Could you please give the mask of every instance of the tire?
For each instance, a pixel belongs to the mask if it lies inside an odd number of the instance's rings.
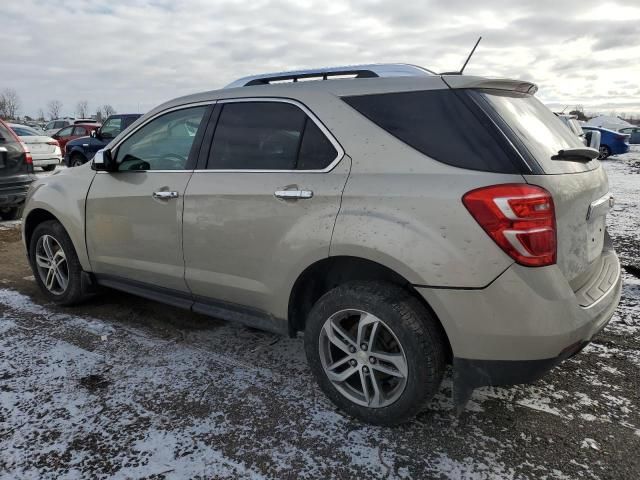
[[[21,218],[22,208],[21,206],[16,207],[0,208],[0,218],[6,221],[17,220]]]
[[[57,165],[46,165],[41,167],[43,171],[49,172],[55,170],[56,166]]]
[[[80,154],[75,154],[71,156],[70,161],[70,167],[77,167],[82,165],[86,162],[86,158]]]
[[[609,147],[606,145],[600,145],[599,150],[599,154],[598,159],[602,160],[607,158],[611,155],[611,151]]]
[[[322,390],[333,403],[349,415],[368,423],[379,425],[395,425],[408,421],[417,414],[439,389],[445,366],[445,342],[437,321],[427,309],[408,292],[392,284],[373,282],[353,282],[338,286],[321,297],[313,307],[308,317],[304,335],[306,356],[311,369]],[[356,333],[357,325],[365,325],[360,340]],[[374,378],[381,395],[375,395]],[[371,345],[361,340],[374,338]],[[333,325],[339,325],[343,331],[337,331]],[[328,371],[333,372],[334,377],[330,380]],[[366,396],[364,384],[368,392]]]
[[[40,223],[35,229],[30,240],[29,251],[29,260],[35,279],[43,293],[48,299],[57,304],[67,306],[78,304],[85,300],[89,296],[83,293],[81,285],[81,277],[82,269],[73,245],[64,227],[57,220],[51,220]],[[58,265],[58,275],[52,275],[53,279],[47,275],[51,269],[48,265],[52,264],[52,258]],[[47,236],[49,248],[45,248],[45,240]],[[49,288],[46,283],[51,278],[51,285]],[[66,275],[66,285],[64,280]]]

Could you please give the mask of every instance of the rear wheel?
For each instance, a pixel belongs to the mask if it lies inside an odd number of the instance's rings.
[[[82,269],[70,238],[64,228],[58,221],[50,220],[38,225],[33,232],[29,248],[29,259],[36,281],[43,292],[51,301],[61,305],[71,305],[79,303],[88,297],[82,292],[81,283],[81,277]]]
[[[599,154],[598,159],[602,160],[607,158],[611,155],[611,151],[607,145],[600,145],[599,150]]]
[[[71,157],[70,161],[71,167],[77,167],[82,165],[87,162],[86,161],[86,160],[82,155],[78,154],[75,154]]]
[[[54,170],[56,167],[55,163],[54,165],[46,165],[41,167],[43,171],[49,172]]]
[[[435,320],[427,309],[407,292],[395,285],[373,282],[355,282],[339,286],[325,294],[314,306],[308,317],[305,332],[305,350],[310,367],[325,394],[339,407],[347,413],[368,423],[390,425],[401,423],[414,417],[437,391],[442,378],[445,362],[444,343]]]
[[[0,218],[6,221],[15,220],[19,219],[21,215],[21,207],[9,207],[5,208],[0,208]]]

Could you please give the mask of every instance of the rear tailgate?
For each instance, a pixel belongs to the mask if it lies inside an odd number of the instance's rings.
[[[584,148],[582,141],[575,135],[546,107],[531,94],[521,93],[527,89],[526,85],[514,85],[510,90],[496,89],[474,89],[471,95],[490,115],[516,147],[530,167],[531,173],[522,175],[528,183],[542,187],[552,195],[556,213],[557,239],[557,265],[574,289],[581,287],[580,283],[587,281],[591,270],[597,269],[605,241],[605,221],[609,206],[608,184],[607,175],[597,160],[583,161],[552,160],[559,150],[574,148]],[[535,91],[535,87],[528,90]]]

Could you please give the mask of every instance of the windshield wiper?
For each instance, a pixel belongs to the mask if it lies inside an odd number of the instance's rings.
[[[599,155],[599,151],[595,149],[586,147],[571,148],[567,149],[559,150],[557,154],[551,157],[552,160],[565,161],[572,161],[586,163],[598,157]]]

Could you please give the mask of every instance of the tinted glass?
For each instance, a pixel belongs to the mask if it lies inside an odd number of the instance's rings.
[[[334,147],[317,125],[311,119],[307,118],[297,164],[297,169],[302,170],[320,170],[325,168],[331,164],[336,158],[338,153]]]
[[[473,111],[471,106],[463,98],[464,92],[458,93],[451,90],[433,90],[344,97],[343,100],[373,122],[391,134],[420,152],[443,163],[462,168],[494,172],[513,173],[521,171],[521,167],[510,158],[504,144],[499,138],[487,118],[480,112]]]
[[[0,141],[3,145],[9,143],[15,143],[15,139],[13,135],[9,129],[2,123],[0,123],[0,137],[1,137]]]
[[[63,129],[58,132],[57,131],[57,135],[62,137],[66,136],[70,136],[72,135],[73,127],[69,127]]]
[[[560,119],[538,100],[534,96],[512,92],[493,90],[488,90],[474,93],[487,103],[499,116],[506,125],[513,140],[523,145],[523,153],[541,166],[545,173],[567,173],[584,171],[596,168],[599,164],[596,160],[586,163],[552,160],[551,157],[556,155],[559,150],[571,148],[585,148],[581,139],[565,126]]]
[[[239,102],[224,104],[216,129],[208,163],[209,169],[248,169],[291,170],[295,167],[306,116],[304,112],[294,105],[280,102]]]
[[[74,135],[80,136],[84,136],[87,135],[87,131],[82,127],[74,127],[73,134]]]
[[[117,149],[116,160],[119,164],[119,170],[180,170],[185,169],[191,148],[207,106],[201,106],[174,111],[157,118],[147,124],[124,141]]]
[[[11,127],[14,132],[16,135],[21,136],[39,136],[40,134],[34,130],[28,127],[23,127],[13,126],[15,127]]]
[[[55,125],[54,128],[62,128],[68,125],[68,122],[64,121],[57,121],[53,124]]]
[[[122,118],[111,118],[107,120],[100,130],[101,135],[106,138],[114,138],[123,130],[122,123]]]

